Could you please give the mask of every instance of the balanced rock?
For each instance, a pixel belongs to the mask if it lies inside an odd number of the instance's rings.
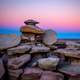
[[[18,53],[24,53],[30,50],[31,48],[31,46],[27,45],[22,45],[12,48],[8,49],[8,55],[12,55]]]
[[[14,58],[8,60],[8,67],[12,69],[18,69],[19,68],[26,63],[31,59],[31,56],[28,54],[18,57]]]
[[[63,80],[63,75],[59,73],[48,71],[44,71],[40,79],[41,80]]]
[[[46,58],[40,59],[38,61],[39,67],[43,69],[54,70],[52,69],[56,68],[57,64],[58,66],[59,58],[55,58],[49,57],[50,58]]]
[[[22,80],[38,80],[40,77],[43,71],[41,69],[37,68],[26,68],[24,71],[23,75],[22,76]]]
[[[71,65],[67,65],[59,69],[59,71],[73,77],[77,77],[76,76],[78,77],[79,76],[80,78],[79,74],[80,76],[80,64],[69,64]],[[77,80],[76,78],[75,80]]]

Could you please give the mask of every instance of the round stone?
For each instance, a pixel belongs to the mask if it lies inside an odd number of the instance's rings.
[[[47,45],[51,45],[57,41],[56,32],[53,32],[55,31],[48,29],[50,30],[46,30],[44,35],[43,38],[43,43]]]

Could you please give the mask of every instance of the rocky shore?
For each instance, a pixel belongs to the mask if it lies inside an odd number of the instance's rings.
[[[0,35],[0,80],[80,80],[80,47],[80,43],[76,42],[78,41],[66,40],[61,40],[57,39],[57,36],[55,31],[48,29],[50,30],[42,30],[38,27],[35,25],[39,23],[38,22],[33,20],[28,20],[24,22],[25,24],[25,25],[21,27],[21,29],[22,35],[18,37],[13,36],[9,35],[5,36]],[[4,38],[9,38],[12,40],[10,41],[4,41]],[[6,44],[6,48],[5,46]],[[11,39],[12,38],[14,39]]]

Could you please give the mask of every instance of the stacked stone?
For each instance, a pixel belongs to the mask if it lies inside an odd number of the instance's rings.
[[[21,42],[19,39],[18,42],[14,38],[15,42],[8,44],[6,43],[7,50],[8,56],[8,67],[9,79],[12,80],[63,80],[65,78],[62,74],[62,73],[66,75],[65,76],[69,78],[69,80],[80,80],[79,74],[80,76],[80,69],[79,71],[80,65],[80,45],[78,43],[71,41],[69,41],[57,40],[56,33],[52,30],[45,30],[45,31],[41,29],[37,26],[35,25],[39,23],[39,22],[32,20],[28,20],[23,23],[27,24],[21,27],[22,36],[21,34]],[[0,70],[3,70],[2,63],[0,59]],[[2,43],[0,43],[1,44],[0,47],[1,49],[6,46],[2,45],[1,47]],[[0,73],[1,75],[4,74],[4,73],[1,74],[1,71]]]
[[[8,72],[7,68],[8,70],[7,64],[8,60],[7,49],[11,47],[15,46],[19,44],[21,39],[20,36],[18,36],[14,34],[0,34],[0,80],[4,80],[8,79]]]
[[[54,72],[51,72],[51,70],[55,70],[52,68],[55,68],[56,71],[56,66],[58,65],[59,59],[58,57],[54,57],[50,52],[50,45],[52,45],[55,41],[56,43],[56,38],[55,34],[54,36],[55,32],[51,30],[46,31],[44,35],[44,32],[44,31],[40,29],[40,28],[35,25],[39,23],[33,20],[28,20],[23,23],[27,24],[21,28],[22,35],[21,39],[22,37],[21,43],[15,47],[11,48],[10,48],[7,50],[9,58],[8,59],[8,69],[10,80],[18,80],[18,79],[20,80],[20,76],[22,80],[50,80],[50,78],[46,77],[49,75],[46,76],[47,73],[48,75],[48,73],[53,75],[53,74],[56,74],[56,72],[52,73]],[[51,80],[53,80],[54,78],[55,77],[57,76],[55,75],[51,78]],[[53,34],[53,37],[51,37],[50,34],[52,34]],[[42,77],[45,75],[45,78]],[[46,70],[48,71],[46,72],[44,71]],[[58,79],[56,78],[54,79],[56,80]],[[48,72],[49,69],[50,72]],[[47,33],[51,33],[49,34]],[[44,36],[44,39],[43,37]]]
[[[58,55],[62,55],[64,58],[64,60],[62,64],[63,64],[63,65],[60,69],[59,67],[59,71],[65,74],[66,74],[66,75],[69,79],[70,80],[80,80],[80,76],[79,78],[80,72],[80,44],[75,41],[67,41],[69,40],[65,41],[66,47],[63,49],[64,48],[60,49],[60,48],[54,51],[54,53]],[[64,64],[65,64],[66,65],[64,65]]]
[[[25,43],[23,47],[23,44],[20,44],[22,45],[12,48],[11,48],[7,50],[9,58],[8,59],[8,69],[10,80],[19,80],[17,79],[21,80],[20,79],[21,76],[22,80],[30,80],[28,79],[35,80],[39,80],[41,77],[44,71],[44,69],[46,70],[50,70],[50,71],[55,67],[56,69],[57,64],[58,66],[59,58],[57,57],[53,57],[55,56],[49,57],[47,56],[47,52],[49,55],[50,49],[51,48],[44,46],[46,45],[42,46],[34,45],[35,46],[31,45],[25,45]],[[25,64],[27,65],[24,65]]]
[[[21,45],[13,48],[11,48],[7,50],[9,58],[8,59],[8,69],[10,80],[20,80],[20,77],[23,72],[24,68],[23,70],[22,66],[30,61],[31,57],[31,55],[30,54],[26,54],[30,49],[32,47],[28,46],[23,45],[25,46]]]
[[[7,50],[8,56],[8,68],[9,76],[10,80],[21,80],[19,79],[24,80],[54,80],[52,79],[56,80],[60,80],[57,78],[55,77],[57,77],[56,72],[52,72],[52,70],[56,70],[56,66],[57,66],[59,62],[59,58],[50,53],[50,45],[52,45],[55,41],[56,43],[56,36],[54,36],[55,33],[53,32],[55,31],[49,30],[49,31],[47,30],[44,35],[43,43],[40,42],[43,40],[39,40],[36,38],[40,37],[38,38],[41,39],[40,38],[42,35],[44,31],[37,27],[38,26],[34,27],[36,26],[34,25],[38,23],[33,21],[35,20],[28,20],[26,23],[25,21],[26,25],[27,26],[28,26],[26,30],[27,32],[25,34],[27,34],[30,36],[26,36],[24,35],[24,28],[25,27],[21,28],[22,33],[22,37],[23,35],[27,38],[26,39],[30,39],[30,41],[28,40],[28,42],[23,41],[23,37],[21,43],[15,47],[10,48]],[[48,75],[48,74],[52,74],[52,78],[51,79],[47,77]],[[54,37],[50,37],[50,34],[47,34],[50,33],[54,35],[52,36]],[[46,38],[49,38],[49,42],[48,39],[46,42]],[[29,31],[28,33],[27,29],[29,29]],[[35,30],[36,32],[33,31]],[[45,71],[46,69],[46,73]],[[32,39],[33,38],[35,39]],[[51,72],[48,72],[49,71]],[[47,76],[46,75],[47,73]],[[63,77],[62,78],[63,80]]]
[[[26,68],[25,67],[24,72],[22,76],[22,80],[40,80],[40,78],[42,74],[43,71],[41,69],[37,68]]]

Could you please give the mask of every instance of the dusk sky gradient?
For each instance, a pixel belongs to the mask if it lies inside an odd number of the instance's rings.
[[[44,29],[52,29],[58,33],[58,38],[80,38],[80,0],[0,0],[0,33],[19,33],[19,29],[23,24],[24,26],[24,21],[28,19],[33,19],[38,21],[41,23],[38,26]]]

